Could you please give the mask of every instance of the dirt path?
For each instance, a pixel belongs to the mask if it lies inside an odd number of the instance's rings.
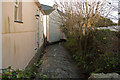
[[[47,46],[46,50],[44,51],[46,52],[43,57],[43,59],[42,57],[43,62],[40,67],[38,71],[38,73],[43,75],[47,75],[48,78],[83,78],[83,75],[80,74],[81,72],[77,66],[68,52],[62,45],[63,44],[60,43],[56,44]]]

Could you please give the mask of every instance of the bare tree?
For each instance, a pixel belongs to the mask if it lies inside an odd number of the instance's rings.
[[[93,1],[87,0],[79,0],[79,1],[74,0],[70,1],[72,0],[68,1],[55,1],[58,6],[59,6],[60,11],[62,11],[61,14],[62,23],[64,24],[64,27],[67,32],[68,33],[75,36],[75,39],[78,40],[78,44],[80,45],[80,50],[84,49],[85,54],[86,53],[87,47],[87,42],[88,36],[92,29],[93,32],[96,29],[95,24],[101,17],[102,16],[107,17],[112,10],[114,8],[111,6],[107,6],[112,3],[110,3],[105,0],[97,1],[99,0],[91,0]],[[82,40],[84,35],[85,39],[84,47],[83,48],[81,42]],[[75,32],[77,31],[78,33]]]

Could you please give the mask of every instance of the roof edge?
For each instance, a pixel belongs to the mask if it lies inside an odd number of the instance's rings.
[[[40,2],[38,0],[34,0],[36,4],[38,7],[38,8],[42,9],[41,6]]]
[[[43,10],[42,9],[40,2],[38,0],[34,0],[35,2],[35,3],[41,11],[44,15],[45,14]]]

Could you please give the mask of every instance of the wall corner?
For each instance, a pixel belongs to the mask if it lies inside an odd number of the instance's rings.
[[[0,69],[2,69],[2,0],[0,0]]]

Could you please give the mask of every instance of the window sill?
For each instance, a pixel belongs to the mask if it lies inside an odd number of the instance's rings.
[[[13,22],[20,23],[24,23],[21,21],[15,21]]]

